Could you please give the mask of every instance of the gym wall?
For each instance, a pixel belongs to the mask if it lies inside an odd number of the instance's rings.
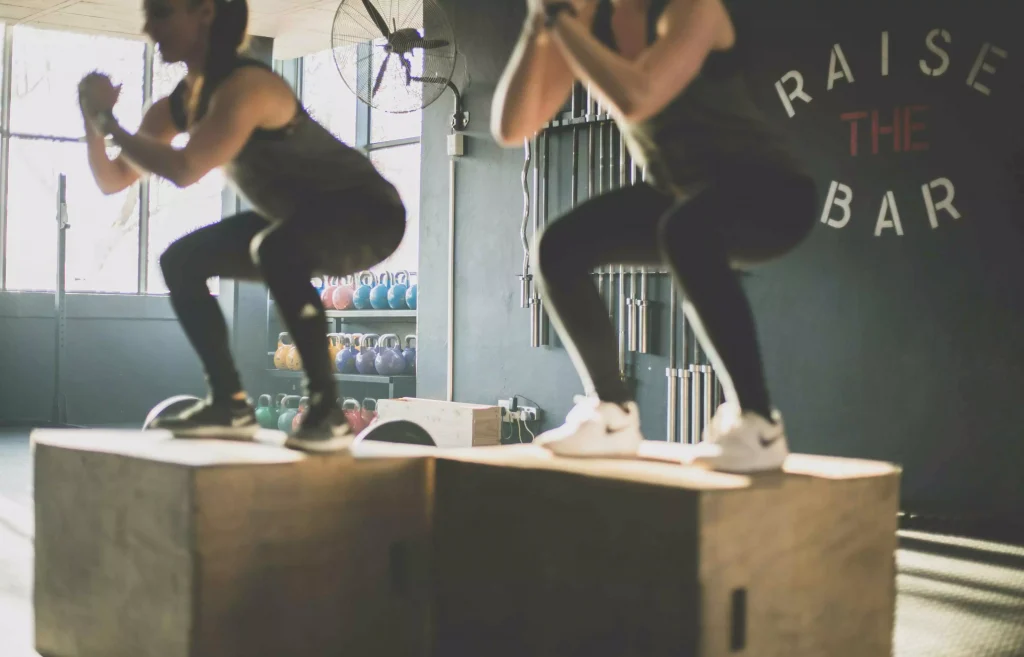
[[[745,36],[757,55],[750,64],[754,93],[770,118],[791,139],[819,184],[819,223],[813,235],[787,259],[756,270],[745,280],[758,320],[768,377],[776,402],[784,411],[795,451],[892,460],[904,465],[904,507],[926,513],[1018,515],[1023,511],[1024,407],[1017,398],[1024,387],[1024,214],[1010,163],[1022,149],[1024,54],[1014,33],[1013,3],[971,0],[849,3],[840,10],[833,3],[761,0],[732,3],[739,21],[757,29]],[[465,156],[456,165],[455,399],[489,404],[518,392],[540,403],[548,426],[561,422],[580,386],[562,347],[530,348],[529,313],[519,307],[522,148],[500,149],[489,136],[490,99],[524,17],[524,1],[440,0],[454,26],[474,80],[466,95],[472,115]],[[452,104],[444,97],[424,112],[418,389],[420,396],[444,398],[446,384],[448,163],[445,149]],[[652,339],[658,355],[636,357],[637,387],[648,438],[665,437],[667,284],[659,279],[650,292],[656,303]],[[554,179],[550,193],[565,205],[569,192]],[[796,70],[810,103],[796,94]]]

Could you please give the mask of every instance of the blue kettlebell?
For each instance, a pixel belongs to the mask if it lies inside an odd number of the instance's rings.
[[[409,309],[416,310],[417,308],[418,284],[411,284],[406,291],[406,304]]]
[[[335,360],[335,367],[338,372],[344,374],[352,374],[357,372],[356,361],[358,352],[353,344],[352,335],[345,334],[341,337],[343,348],[338,353]]]
[[[353,305],[356,309],[363,310],[371,308],[371,293],[377,283],[377,279],[372,272],[367,271],[360,274],[357,279],[359,283],[353,295]]]
[[[410,335],[405,338],[405,348],[403,351],[403,356],[406,366],[406,373],[410,374],[415,373],[416,367],[416,349],[417,339],[416,335]]]
[[[378,373],[382,375],[391,376],[401,374],[405,369],[406,364],[403,356],[398,336],[394,334],[388,334],[380,337],[380,343],[375,360],[375,366]]]
[[[410,277],[408,272],[401,271],[394,274],[394,283],[388,292],[388,303],[390,308],[395,309],[407,309],[406,296]]]
[[[377,374],[375,362],[377,356],[376,343],[377,335],[373,334],[365,334],[361,337],[359,354],[356,357],[356,368],[359,374],[368,375]]]
[[[372,288],[370,295],[370,304],[373,309],[384,310],[389,308],[388,299],[389,291],[391,287],[393,276],[388,272],[382,272],[379,276],[377,285]]]

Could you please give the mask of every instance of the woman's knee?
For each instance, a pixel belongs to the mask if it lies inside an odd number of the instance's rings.
[[[537,275],[543,280],[551,281],[580,270],[588,270],[586,254],[587,240],[560,221],[556,221],[544,228],[535,239],[532,251],[532,266]]]
[[[657,242],[662,254],[668,256],[681,253],[688,245],[698,249],[701,243],[700,227],[691,213],[682,211],[682,208],[675,208],[663,214],[657,225]]]
[[[196,262],[193,245],[188,234],[169,245],[160,256],[159,262],[167,287],[173,287],[176,283],[194,278],[199,278],[201,270],[200,263]]]

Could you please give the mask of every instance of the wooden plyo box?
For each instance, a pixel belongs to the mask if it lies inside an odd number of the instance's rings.
[[[311,457],[270,445],[169,439],[156,432],[38,431],[34,433],[36,516],[36,647],[43,657],[314,657],[341,655],[418,657],[511,656],[886,657],[891,654],[899,470],[889,464],[794,455],[783,473],[744,477],[662,462],[561,459],[533,446],[443,450],[366,442],[352,452]]]
[[[172,440],[158,432],[38,431],[34,433],[36,536],[35,584],[36,648],[43,657],[317,657],[328,655],[423,655],[426,628],[431,460],[404,458],[355,463],[350,453],[310,457],[277,446],[226,442]]]
[[[891,654],[895,601],[895,565],[899,470],[889,464],[798,455],[791,456],[783,473],[740,476],[657,462],[561,459],[533,445],[450,452],[437,461],[434,524],[434,611],[436,655],[590,657],[594,655],[728,657],[887,657]]]
[[[501,422],[500,407],[494,406],[413,398],[380,399],[377,408],[378,416],[381,421],[396,420],[408,420],[417,423],[430,433],[439,447],[446,448],[497,446],[501,441]]]

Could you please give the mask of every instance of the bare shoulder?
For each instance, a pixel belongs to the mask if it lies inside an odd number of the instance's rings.
[[[659,27],[659,33],[668,33],[682,25],[686,25],[690,27],[708,29],[712,31],[712,46],[714,50],[728,50],[736,44],[736,32],[730,15],[722,0],[671,0],[662,17]]]
[[[280,96],[289,99],[294,98],[294,93],[288,83],[276,73],[260,66],[249,65],[237,67],[218,87],[217,92],[225,92],[221,95],[243,96],[248,97],[258,96],[264,99]]]
[[[286,125],[293,120],[298,109],[298,102],[295,93],[284,79],[272,71],[259,66],[244,66],[236,69],[218,86],[211,99],[211,104],[220,103],[233,107],[249,116],[257,127],[267,129],[275,129]]]

